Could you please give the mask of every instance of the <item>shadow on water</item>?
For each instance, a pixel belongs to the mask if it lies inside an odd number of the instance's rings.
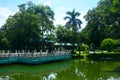
[[[0,66],[0,80],[5,80],[2,78],[9,78],[8,80],[39,80],[120,80],[120,62],[118,61],[106,61],[100,60],[102,61],[87,60],[75,59],[71,59],[73,60],[59,62],[51,63],[47,64],[35,65],[34,66],[24,65],[19,64],[13,65]]]
[[[90,60],[99,61],[103,61],[101,60],[106,61],[120,61],[120,54],[91,54],[86,57]]]

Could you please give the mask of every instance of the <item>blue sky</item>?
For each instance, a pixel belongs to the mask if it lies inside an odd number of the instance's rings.
[[[83,17],[87,12],[89,9],[93,9],[92,8],[97,6],[97,3],[101,0],[31,0],[33,3],[38,4],[49,5],[55,13],[55,18],[54,23],[55,25],[60,24],[64,25],[64,24],[67,22],[63,20],[64,16],[66,16],[66,12],[68,11],[72,11],[74,9],[79,12],[81,13],[80,17],[78,17],[81,21],[82,19],[83,24],[82,25],[83,28],[86,24],[86,22],[83,18]],[[13,15],[14,14],[18,11],[18,7],[16,7],[20,4],[28,2],[30,0],[0,0],[0,26],[2,26],[5,22],[9,15]]]

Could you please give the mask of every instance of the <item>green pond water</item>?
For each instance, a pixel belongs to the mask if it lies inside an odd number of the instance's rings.
[[[50,63],[46,64],[34,65],[24,65],[20,64],[8,65],[0,66],[0,80],[120,80],[120,62],[116,61],[85,61],[78,59],[73,59],[75,60],[71,60],[59,62]]]

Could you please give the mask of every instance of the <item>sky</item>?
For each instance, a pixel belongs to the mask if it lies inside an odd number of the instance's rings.
[[[3,24],[4,25],[5,22],[10,15],[14,15],[19,9],[18,10],[18,5],[22,4],[23,3],[28,3],[26,2],[31,1],[36,4],[41,4],[50,6],[53,11],[54,11],[55,15],[54,25],[59,25],[57,24],[65,25],[66,21],[64,19],[65,15],[66,17],[66,12],[68,11],[72,11],[74,9],[81,14],[78,18],[83,22],[81,26],[83,28],[85,27],[86,23],[85,19],[83,17],[87,12],[87,11],[92,9],[93,8],[97,6],[97,3],[101,0],[0,0],[0,28]]]

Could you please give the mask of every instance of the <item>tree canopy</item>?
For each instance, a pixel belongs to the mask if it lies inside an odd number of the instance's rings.
[[[83,17],[85,18],[87,22],[87,26],[86,27],[82,32],[82,33],[87,35],[87,37],[88,35],[91,41],[91,43],[94,43],[94,45],[99,46],[103,39],[107,38],[120,39],[120,10],[119,6],[120,8],[120,4],[119,0],[100,0],[96,8],[92,8],[94,9],[88,11],[86,15]]]
[[[51,32],[54,28],[53,23],[54,13],[49,6],[37,5],[33,4],[31,1],[26,4],[24,4],[18,5],[19,9],[19,11],[12,16],[9,16],[9,17],[6,22],[2,27],[3,28],[1,28],[4,33],[4,35],[8,42],[9,46],[10,49],[15,50],[28,49],[32,50],[30,49],[38,49],[41,43],[40,41],[43,35],[45,36],[46,35]]]
[[[82,43],[86,44],[89,46],[92,44],[96,49],[100,49],[102,41],[106,39],[111,39],[116,40],[117,44],[118,43],[120,42],[120,1],[118,0],[100,0],[97,5],[97,6],[90,10],[89,9],[87,13],[84,17],[87,22],[87,24],[84,29],[80,32],[79,30],[81,27],[82,21],[79,19],[80,13],[75,11],[75,10],[66,12],[66,17],[65,15],[64,20],[68,20],[67,21],[66,25],[63,26],[59,25],[55,27],[53,24],[54,18],[54,11],[48,6],[40,5],[42,4],[37,5],[33,3],[30,1],[26,3],[18,5],[19,11],[14,14],[7,19],[5,24],[0,28],[0,49],[20,50],[25,49],[29,49],[31,50],[35,49],[39,50],[43,47],[40,46],[43,45],[46,40],[51,40],[64,43],[70,43],[75,44],[76,42],[79,46]],[[116,46],[119,47],[119,44]]]

